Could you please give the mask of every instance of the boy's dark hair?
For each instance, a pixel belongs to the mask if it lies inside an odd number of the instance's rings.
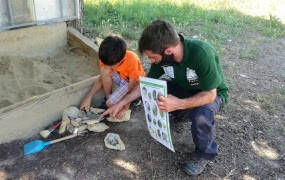
[[[124,40],[121,38],[114,36],[107,36],[102,42],[99,48],[99,57],[103,64],[111,66],[121,61],[124,57],[126,52],[127,46]]]
[[[178,44],[180,40],[178,35],[176,31],[171,24],[163,20],[155,20],[149,25],[145,28],[139,40],[139,52],[142,53],[146,50],[150,50],[155,53],[162,54],[163,54],[164,50],[169,47],[173,45],[174,46]]]

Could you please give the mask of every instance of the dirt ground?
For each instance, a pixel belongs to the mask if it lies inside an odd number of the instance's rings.
[[[206,170],[201,175],[194,177],[190,177],[181,170],[181,166],[187,156],[194,148],[190,131],[191,122],[184,119],[179,122],[171,122],[172,133],[176,154],[170,151],[151,138],[147,130],[142,106],[134,107],[130,121],[123,123],[107,123],[111,128],[101,133],[93,133],[50,146],[41,152],[33,155],[23,156],[23,145],[31,140],[37,139],[40,137],[33,137],[27,140],[16,141],[0,145],[0,179],[274,179],[278,180],[285,179],[285,74],[285,38],[273,40],[254,34],[244,34],[243,38],[229,40],[223,47],[225,49],[220,56],[223,64],[225,76],[231,88],[229,104],[220,112],[216,115],[217,131],[217,142],[219,146],[219,156],[207,166]],[[118,133],[126,146],[126,151],[118,151],[106,149],[103,142],[105,135],[109,132]],[[148,63],[143,65],[148,68]]]

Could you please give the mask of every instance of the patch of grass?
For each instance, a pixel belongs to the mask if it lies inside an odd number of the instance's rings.
[[[281,86],[279,92],[279,93],[276,98],[281,104],[282,107],[285,108],[285,86]]]
[[[221,44],[228,40],[228,39],[237,38],[242,35],[244,31],[259,32],[269,37],[275,38],[285,35],[285,28],[278,18],[277,18],[272,15],[268,20],[260,17],[254,17],[249,15],[243,14],[241,10],[235,7],[242,7],[244,1],[224,0],[211,1],[193,0],[158,0],[154,1],[150,0],[84,0],[84,27],[98,36],[104,37],[111,32],[119,34],[128,39],[134,40],[138,39],[143,28],[155,19],[166,19],[177,27],[186,27],[181,30],[190,36],[200,34],[202,39],[211,43],[220,51]],[[255,51],[250,51],[240,55],[241,57],[248,58],[253,58],[256,56]],[[253,1],[250,5],[254,8]],[[256,4],[261,3],[255,2]]]
[[[284,34],[284,26],[280,21],[279,19],[271,15],[270,16],[269,20],[264,21],[263,24],[265,28],[262,29],[262,33],[267,36],[276,38],[277,37],[283,36]]]
[[[262,96],[258,95],[255,97],[255,99],[259,104],[260,102],[261,107],[263,107],[265,109],[269,111],[273,111],[275,110],[275,106],[272,98],[266,96]]]
[[[119,31],[120,34],[127,39],[134,40],[132,39],[136,39],[137,36],[139,36],[137,32],[138,31],[136,27],[131,27],[127,24],[123,24],[125,25],[122,25],[120,30]]]
[[[239,52],[239,57],[240,59],[255,60],[257,56],[257,50],[255,49],[250,48],[248,49],[241,49]]]
[[[280,88],[280,95],[284,96],[285,98],[285,86],[281,85]]]
[[[270,101],[264,101],[262,104],[263,108],[265,108],[267,110],[273,111],[275,108],[274,104]]]

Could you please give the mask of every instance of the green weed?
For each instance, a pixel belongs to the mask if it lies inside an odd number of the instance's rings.
[[[104,36],[110,32],[120,34],[127,39],[136,40],[138,39],[142,30],[146,26],[152,21],[159,18],[168,20],[178,28],[183,27],[182,31],[190,35],[200,34],[202,39],[211,43],[221,52],[220,46],[229,39],[238,38],[244,34],[244,31],[259,32],[269,37],[275,38],[285,35],[285,27],[277,17],[270,15],[269,19],[254,16],[244,13],[253,9],[259,6],[257,1],[249,0],[250,1],[218,0],[214,1],[192,0],[158,0],[154,1],[150,0],[84,0],[84,24],[85,30],[96,34],[96,36]],[[255,58],[257,52],[253,51],[243,52],[239,55],[243,58]],[[271,6],[279,6],[278,2]]]
[[[255,99],[261,106],[261,108],[262,106],[264,110],[265,109],[269,111],[274,111],[275,109],[275,105],[272,98],[271,98],[267,96],[261,96],[258,94],[255,98]]]
[[[255,60],[257,56],[257,50],[255,49],[250,48],[248,49],[241,49],[239,52],[239,57],[240,59]]]

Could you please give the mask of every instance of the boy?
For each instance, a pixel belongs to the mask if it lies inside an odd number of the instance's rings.
[[[101,104],[100,108],[106,109],[117,103],[129,92],[138,84],[139,80],[139,76],[144,76],[145,74],[140,61],[138,57],[135,53],[131,51],[127,51],[127,46],[124,40],[118,37],[114,36],[109,36],[103,40],[99,48],[100,68],[100,76],[82,102],[79,108],[87,110],[90,108],[91,101],[96,92],[103,87],[105,94],[105,101]],[[118,117],[121,118],[123,114],[121,114],[129,108],[130,102],[124,106],[123,110],[119,113]],[[113,93],[112,91],[112,84],[114,83],[118,86]]]

